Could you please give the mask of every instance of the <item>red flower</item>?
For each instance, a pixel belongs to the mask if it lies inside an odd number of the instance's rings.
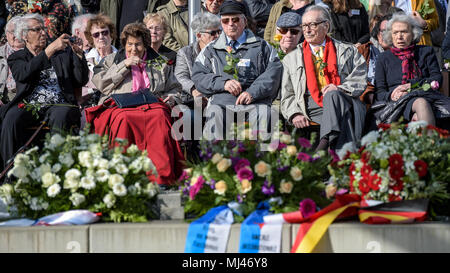
[[[400,201],[403,199],[399,196],[397,196],[393,194],[390,194],[388,198],[390,202],[396,201]]]
[[[422,160],[416,160],[414,163],[415,168],[417,173],[418,173],[419,177],[424,177],[427,173],[427,163]]]
[[[383,130],[384,131],[388,130],[389,128],[390,130],[391,125],[389,124],[380,123],[378,126],[378,128]]]
[[[368,184],[368,179],[364,177],[359,181],[359,188],[364,195],[368,193],[370,191],[369,182]]]
[[[442,129],[432,125],[428,125],[427,128],[427,129],[431,129],[434,130],[439,133],[440,137],[442,138],[446,138],[450,136],[450,135],[449,131],[448,131],[444,129]]]
[[[348,150],[343,158],[343,160],[345,160],[349,158],[351,154],[350,150],[349,152]]]
[[[389,157],[389,163],[390,167],[402,167],[404,162],[403,161],[401,154],[397,154],[399,153],[395,154],[394,154]]]
[[[380,177],[376,174],[374,175],[369,177],[369,181],[368,182],[369,186],[371,189],[376,191],[379,190],[379,187],[381,183],[381,177]]]
[[[370,174],[372,171],[372,169],[370,165],[367,165],[365,163],[361,169],[361,173],[363,177],[368,178],[366,177],[370,176]]]
[[[174,60],[171,59],[167,61],[167,65],[173,65],[175,63]]]
[[[23,109],[25,108],[25,104],[23,103],[19,103],[18,106],[18,108]]]
[[[389,173],[392,178],[393,179],[397,181],[403,177],[404,176],[404,172],[402,166],[397,166],[392,167],[392,165],[389,169]]]
[[[368,151],[362,153],[361,161],[362,160],[366,165],[370,159],[370,152],[366,152]]]
[[[397,191],[401,191],[403,188],[403,181],[401,180],[397,180],[397,183],[396,183],[392,186],[391,187],[392,190]]]

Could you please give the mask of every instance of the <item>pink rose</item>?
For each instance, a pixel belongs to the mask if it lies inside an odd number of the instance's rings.
[[[432,81],[431,84],[431,88],[434,90],[438,90],[439,88],[439,82],[437,81]]]

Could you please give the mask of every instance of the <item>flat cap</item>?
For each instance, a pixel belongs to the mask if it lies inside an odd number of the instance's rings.
[[[285,12],[287,13],[283,13],[279,18],[276,23],[277,27],[282,28],[286,28],[297,27],[302,24],[301,23],[302,17],[298,14],[294,12]]]
[[[232,0],[227,0],[221,5],[219,13],[220,15],[233,14],[246,14],[245,5],[242,3],[238,1]]]

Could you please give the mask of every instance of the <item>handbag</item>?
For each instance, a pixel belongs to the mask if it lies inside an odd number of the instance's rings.
[[[159,102],[158,98],[152,94],[148,88],[144,88],[146,89],[141,89],[137,91],[129,93],[117,94],[112,94],[111,97],[119,108],[127,108],[134,107],[146,104],[151,104],[157,102]]]

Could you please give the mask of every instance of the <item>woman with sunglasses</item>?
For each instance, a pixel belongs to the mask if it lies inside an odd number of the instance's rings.
[[[11,158],[20,147],[24,145],[30,136],[27,128],[39,125],[40,121],[46,119],[52,133],[70,130],[74,126],[79,126],[80,118],[80,112],[75,97],[75,89],[80,88],[88,82],[89,70],[82,50],[77,45],[70,42],[69,35],[64,34],[51,43],[47,45],[48,39],[44,25],[44,18],[37,14],[28,14],[15,24],[15,37],[25,43],[25,49],[14,52],[8,59],[8,64],[16,83],[16,96],[5,106],[0,109],[0,119],[2,123],[0,141],[0,153],[5,163]],[[35,109],[39,107],[37,118],[32,112],[23,107],[25,101]]]
[[[174,51],[167,47],[163,45],[164,38],[167,33],[169,28],[166,21],[164,17],[156,13],[147,14],[143,20],[144,23],[149,30],[151,35],[151,47],[159,54],[174,62],[176,61],[177,52]]]

